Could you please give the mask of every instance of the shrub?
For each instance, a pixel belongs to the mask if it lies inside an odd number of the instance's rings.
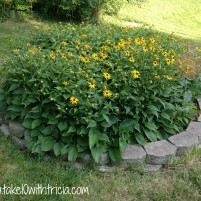
[[[56,156],[68,154],[68,160],[74,160],[86,152],[90,151],[95,161],[99,161],[102,154],[108,151],[110,158],[114,161],[119,161],[121,157],[120,150],[124,149],[129,143],[137,143],[142,144],[151,141],[166,139],[170,136],[183,130],[195,114],[195,107],[191,100],[192,95],[182,80],[182,73],[179,67],[179,54],[183,51],[181,42],[173,36],[162,35],[149,29],[137,29],[118,27],[107,25],[75,25],[69,24],[65,25],[61,24],[57,26],[34,27],[38,30],[38,34],[23,45],[15,49],[11,61],[6,64],[2,72],[1,97],[1,112],[11,119],[16,119],[23,122],[24,127],[31,131],[31,140],[28,145],[29,149],[34,153],[54,152]]]

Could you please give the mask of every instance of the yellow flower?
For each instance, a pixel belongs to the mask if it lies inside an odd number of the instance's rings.
[[[60,53],[60,49],[56,49],[56,53]]]
[[[88,83],[89,87],[91,88],[95,88],[96,84],[92,81]]]
[[[134,79],[139,78],[140,74],[140,72],[136,70],[134,70],[132,71],[133,77],[134,78],[136,78]]]
[[[153,38],[149,38],[150,42],[153,43],[155,42],[155,39]]]
[[[104,97],[108,97],[108,98],[112,96],[112,92],[106,89],[104,90],[103,91],[103,95]]]
[[[169,80],[173,80],[173,77],[169,76],[167,76],[165,77]]]
[[[135,42],[137,45],[141,45],[141,42],[139,38],[135,38]]]
[[[106,42],[109,46],[111,43],[111,41],[110,40],[106,40]]]
[[[108,73],[103,73],[103,77],[107,80],[111,79],[111,75]]]
[[[126,56],[130,56],[130,51],[127,50],[124,52]]]
[[[94,59],[94,60],[98,60],[99,58],[97,54],[95,53],[93,53],[92,56]]]
[[[154,66],[158,66],[158,62],[156,61],[154,61],[153,64]]]
[[[87,43],[84,47],[85,49],[89,49],[90,47],[89,43],[88,45]]]
[[[70,99],[71,104],[77,104],[79,100],[77,99],[79,98],[74,97],[73,95]]]
[[[110,67],[112,67],[112,63],[108,61],[107,63],[106,61],[106,65]]]
[[[165,57],[166,57],[168,53],[166,51],[161,54]]]
[[[166,64],[169,65],[170,65],[171,61],[171,60],[167,58],[166,60]]]
[[[68,56],[71,56],[72,58],[73,54],[72,52],[68,52],[68,54],[67,52]]]
[[[26,44],[27,48],[28,47],[32,45],[29,43]]]
[[[102,46],[102,50],[106,50],[105,51],[109,50],[109,47],[107,46]]]
[[[61,45],[66,46],[67,44],[67,42],[63,41],[62,40]]]
[[[160,75],[156,74],[155,77],[156,79],[160,79]]]
[[[14,49],[13,52],[15,53],[17,53],[21,50],[17,49]]]
[[[88,59],[87,57],[84,62],[85,63],[89,63],[90,61],[89,57]]]
[[[69,82],[65,81],[63,83],[65,86],[69,84],[67,83]]]
[[[54,60],[55,60],[55,55],[52,53],[50,53],[50,58]]]
[[[129,60],[131,62],[135,62],[135,59],[132,57],[130,57]]]
[[[34,49],[30,49],[29,52],[34,55],[35,54],[35,50]]]
[[[41,27],[37,26],[34,26],[35,29],[39,29]]]
[[[146,52],[148,51],[148,48],[147,47],[143,47],[143,51]]]
[[[62,58],[64,58],[65,60],[66,56],[65,54],[64,54],[62,54]]]

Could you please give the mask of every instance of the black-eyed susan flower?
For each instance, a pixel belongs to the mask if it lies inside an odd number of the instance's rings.
[[[147,47],[143,47],[143,51],[146,52],[148,51],[148,48]]]
[[[98,60],[99,59],[98,54],[94,53],[93,52],[92,57],[95,59],[93,60]]]
[[[55,60],[56,57],[55,56],[53,53],[50,53],[50,58],[54,60]]]
[[[96,86],[95,82],[92,81],[88,83],[89,87],[90,88],[94,89]]]
[[[129,61],[133,63],[135,62],[135,59],[132,57],[131,58],[130,56]]]
[[[131,51],[127,50],[125,52],[124,50],[124,54],[127,56],[130,56],[130,52]]]
[[[88,45],[87,43],[84,47],[85,49],[89,49],[90,47],[89,43]]]
[[[167,58],[166,60],[166,64],[169,65],[170,65],[171,61],[171,60]]]
[[[34,49],[30,49],[29,52],[34,55],[35,54],[35,50]]]
[[[103,96],[107,98],[111,97],[112,96],[112,92],[109,90],[105,89],[104,91],[103,89]]]
[[[63,83],[64,86],[67,86],[68,84],[67,80],[66,82],[65,80]]]
[[[107,80],[111,79],[111,75],[108,73],[103,73],[103,77]]]
[[[26,43],[26,46],[29,47],[32,45],[30,43]]]
[[[132,73],[134,79],[135,79],[139,78],[140,74],[140,72],[136,70],[133,70]]]
[[[70,100],[71,104],[75,105],[76,104],[77,104],[79,100],[77,100],[79,99],[73,96],[69,98],[71,99]]]
[[[157,61],[153,61],[153,64],[155,67],[158,66],[158,62]]]
[[[110,67],[112,67],[112,63],[108,61],[107,63],[106,61],[106,65]]]
[[[17,49],[14,49],[13,52],[15,53],[17,53],[21,50]]]
[[[171,76],[166,76],[166,79],[171,80],[173,80],[173,77]]]
[[[155,77],[156,79],[160,79],[160,75],[156,74]]]
[[[66,46],[67,44],[67,42],[66,41],[62,41],[61,44],[61,45]]]
[[[37,26],[34,26],[35,29],[39,29],[41,27]]]

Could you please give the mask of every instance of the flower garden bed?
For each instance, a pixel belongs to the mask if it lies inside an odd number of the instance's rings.
[[[40,154],[53,153],[57,156],[67,155],[70,162],[90,154],[96,162],[100,162],[103,156],[108,156],[114,162],[120,162],[124,157],[123,152],[133,144],[141,144],[136,147],[145,146],[149,142],[158,143],[157,141],[170,139],[170,137],[184,130],[191,120],[195,119],[196,107],[192,100],[195,91],[189,90],[190,83],[179,66],[181,66],[180,56],[185,50],[185,44],[177,39],[172,35],[163,35],[149,29],[139,28],[117,27],[109,25],[84,25],[60,24],[56,26],[37,27],[38,34],[15,49],[11,61],[7,63],[1,73],[0,110],[5,119],[20,122],[29,134],[29,141],[25,144],[31,152]],[[24,132],[20,137],[24,138]],[[147,156],[147,151],[143,158]]]

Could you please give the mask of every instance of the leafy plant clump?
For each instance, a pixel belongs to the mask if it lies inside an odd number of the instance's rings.
[[[114,161],[121,160],[121,151],[130,143],[136,143],[143,144],[147,142],[165,139],[183,130],[190,120],[194,118],[196,108],[191,101],[192,94],[187,88],[185,83],[182,79],[182,72],[179,67],[181,62],[179,58],[183,50],[183,43],[179,41],[172,35],[163,35],[149,29],[136,29],[106,25],[92,25],[83,23],[79,25],[68,24],[64,25],[60,23],[59,25],[40,27],[36,26],[38,34],[23,45],[15,49],[11,61],[6,64],[1,74],[1,113],[6,114],[7,118],[22,121],[24,127],[30,130],[31,139],[27,147],[34,153],[43,154],[47,152],[54,152],[56,156],[67,154],[69,160],[73,160],[89,151],[97,163],[104,152],[109,152],[110,158]]]

